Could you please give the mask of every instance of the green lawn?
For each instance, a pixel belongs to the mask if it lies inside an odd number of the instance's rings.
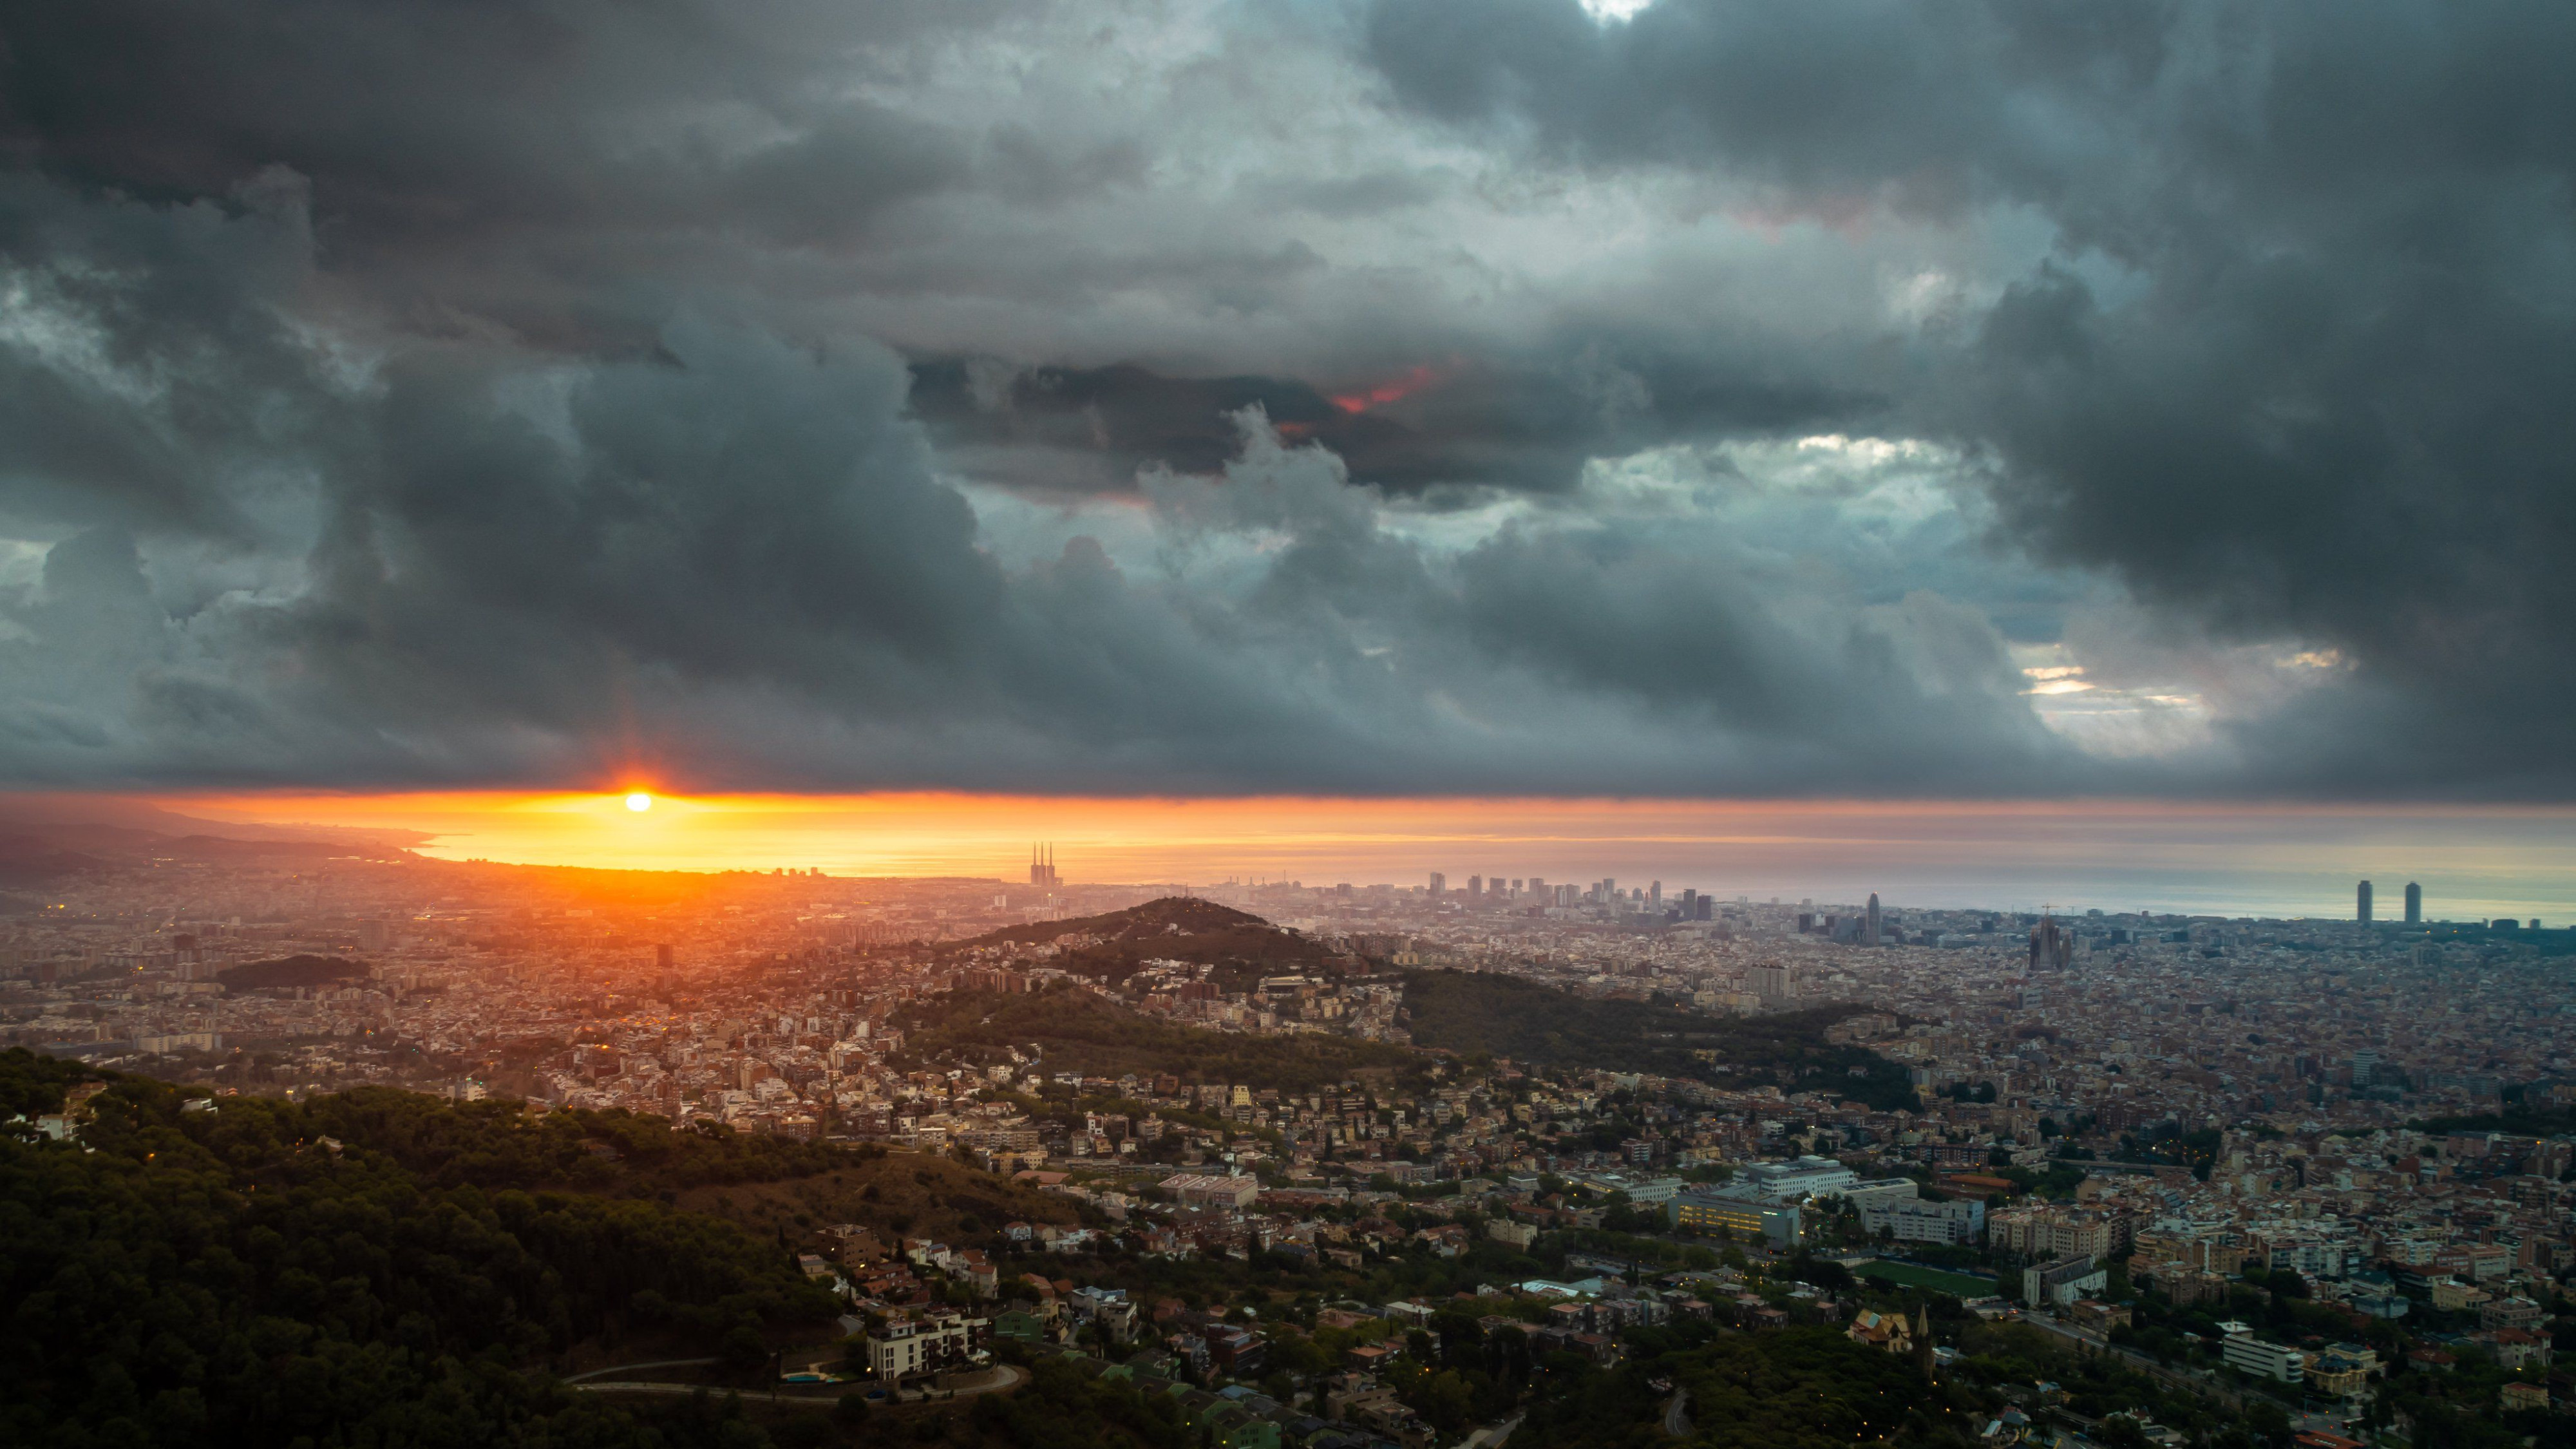
[[[1853,1270],[1860,1274],[1904,1286],[1931,1289],[1965,1299],[1994,1296],[2001,1291],[1997,1281],[1934,1269],[1914,1264],[1874,1260]]]

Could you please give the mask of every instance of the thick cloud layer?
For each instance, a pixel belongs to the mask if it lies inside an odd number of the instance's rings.
[[[2546,73],[2558,18],[2474,7],[1655,6],[1603,23],[1571,0],[1394,0],[1354,9],[1192,5],[206,4],[132,0],[0,19],[0,776],[46,782],[568,783],[638,770],[697,785],[1213,791],[2564,793],[2570,584],[2571,101]]]
[[[2576,44],[2576,16],[2533,6],[2421,4],[2206,6],[1834,3],[1787,7],[1663,0],[1623,24],[1596,25],[1570,0],[1386,0],[1371,15],[1370,52],[1409,104],[1555,164],[1679,168],[1736,178],[1783,211],[1837,218],[2035,214],[2054,230],[2053,254],[1969,317],[1912,404],[1920,427],[1991,452],[2006,528],[2051,556],[2109,568],[2178,622],[2228,638],[2298,637],[2335,650],[2354,670],[2346,685],[2242,725],[2263,777],[2283,785],[2567,789],[2562,737],[2576,657],[2576,586],[2561,563],[2576,535],[2576,293],[2576,98],[2552,60]]]

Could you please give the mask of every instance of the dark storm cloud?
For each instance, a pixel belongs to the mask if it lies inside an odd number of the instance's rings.
[[[1602,25],[1571,0],[1402,1],[1375,6],[1368,29],[1372,54],[1412,102],[1447,119],[1482,120],[1509,115],[1533,122],[1543,143],[1580,158],[1702,161],[1713,156],[1803,192],[1874,190],[1891,178],[1919,179],[1952,190],[1966,163],[1989,157],[2017,130],[2008,120],[2015,95],[1996,95],[1966,82],[1988,78],[2006,27],[1982,6],[1886,4],[1881,0],[1789,7],[1736,4],[1654,4],[1624,24]],[[2062,73],[2041,65],[2035,77],[2054,82]]]
[[[1256,408],[1239,413],[1219,477],[1153,473],[1145,503],[1178,561],[1170,573],[1133,575],[1085,536],[1034,567],[1007,569],[983,548],[967,501],[940,478],[903,361],[875,343],[790,341],[756,325],[680,313],[644,352],[574,360],[490,340],[410,339],[357,373],[289,325],[287,306],[324,282],[297,189],[227,209],[93,199],[22,179],[16,236],[116,236],[125,254],[166,260],[90,273],[104,245],[11,255],[28,290],[0,353],[75,379],[106,433],[180,439],[177,500],[203,488],[242,514],[221,528],[159,495],[64,487],[40,438],[0,478],[0,517],[54,535],[34,585],[0,614],[0,768],[19,781],[550,782],[642,766],[692,784],[1107,789],[1899,789],[2007,761],[2026,777],[2072,768],[2069,753],[2028,724],[1988,632],[1965,646],[1896,614],[1829,628],[1747,616],[1704,638],[1713,611],[1763,611],[1763,599],[1713,588],[1650,527],[1570,550],[1509,531],[1452,559],[1387,530],[1380,501],[1322,447],[1285,444]],[[255,572],[234,588],[189,578],[185,562],[210,539]],[[170,275],[195,277],[206,295],[167,314],[144,304]]]
[[[7,505],[31,507],[66,525],[149,522],[237,537],[248,526],[240,513],[269,459],[258,438],[264,426],[302,423],[313,380],[310,355],[293,344],[266,301],[301,275],[305,259],[299,239],[303,188],[295,178],[265,172],[244,177],[221,198],[156,209],[132,205],[70,206],[56,189],[22,175],[0,176],[0,261],[14,273],[13,314],[44,313],[83,320],[64,331],[17,326],[17,346],[0,348],[0,473]],[[167,389],[147,419],[133,406],[136,387]]]
[[[1023,369],[985,359],[924,361],[913,366],[913,408],[952,457],[970,450],[986,450],[992,459],[978,472],[1023,487],[1089,492],[1131,487],[1139,469],[1160,465],[1191,473],[1215,473],[1239,450],[1240,436],[1231,416],[1245,407],[1260,406],[1275,423],[1342,443],[1367,439],[1363,428],[1343,428],[1346,415],[1313,387],[1298,380],[1249,376],[1210,378],[1168,377],[1131,364],[1097,368],[1038,367]]]
[[[2555,738],[2576,698],[2576,588],[2563,561],[2576,538],[2576,366],[2576,96],[2556,60],[2576,48],[2576,13],[2502,4],[2049,5],[2016,3],[1752,5],[1661,0],[1625,24],[1594,25],[1571,0],[1382,0],[1368,24],[1371,55],[1409,105],[1571,164],[1692,168],[1738,180],[1783,212],[1832,219],[1965,216],[1980,208],[2034,208],[2057,228],[2059,257],[2018,280],[1906,403],[1916,427],[1994,452],[2006,525],[2051,556],[2113,568],[2148,600],[2225,638],[2301,637],[2346,656],[2349,684],[2241,732],[2263,787],[2567,791],[2576,781]]]
[[[0,46],[0,775],[41,781],[563,782],[641,763],[702,784],[1145,790],[1952,792],[2156,788],[2550,790],[2571,783],[2553,735],[2576,646],[2569,582],[2570,100],[2546,70],[2573,21],[2480,7],[1658,6],[1603,26],[1569,3],[1381,3],[1349,30],[1304,11],[964,5],[110,3],[12,11]],[[2082,756],[2034,715],[2013,646],[2049,643],[2098,568],[2151,604],[2159,649],[2281,642],[2341,684],[2227,722],[2235,754],[2120,766]]]
[[[1088,492],[1130,488],[1139,470],[1160,466],[1191,473],[1214,473],[1238,453],[1241,439],[1233,415],[1255,405],[1284,433],[1331,448],[1361,481],[1408,493],[1449,485],[1497,485],[1544,491],[1565,489],[1604,440],[1603,430],[1582,418],[1583,399],[1564,379],[1428,368],[1408,396],[1382,403],[1367,399],[1369,387],[1406,387],[1408,379],[1353,384],[1343,401],[1290,377],[1168,377],[1131,364],[1089,369],[1046,367],[1016,370],[992,363],[939,361],[915,366],[914,406],[954,462],[983,477],[1024,487]]]
[[[989,20],[1007,4],[738,7],[677,1],[340,5],[329,0],[110,0],[102,5],[21,7],[0,27],[0,149],[69,183],[162,201],[225,196],[250,176],[275,167],[310,182],[334,266],[422,323],[452,327],[490,321],[562,346],[637,344],[648,338],[679,266],[719,267],[729,235],[790,247],[850,241],[905,201],[974,180],[976,137],[907,117],[845,93],[864,74],[867,47]]]
[[[1685,438],[1829,427],[1887,413],[1887,401],[1810,377],[1767,378],[1741,361],[1670,351],[1642,354],[1633,371],[1575,343],[1553,346],[1561,361],[1448,359],[1355,378],[1331,393],[1295,378],[1169,376],[1130,363],[1102,368],[1014,367],[985,359],[923,361],[914,365],[913,403],[951,464],[985,480],[1040,490],[1123,491],[1143,468],[1213,474],[1240,449],[1235,413],[1256,405],[1283,433],[1333,450],[1357,481],[1403,495],[1489,486],[1545,494],[1571,490],[1589,460]]]
[[[837,91],[864,70],[862,46],[990,18],[1003,4],[869,5],[863,22],[844,19],[848,7],[804,3],[761,7],[761,15],[685,0],[636,5],[595,1],[341,4],[324,0],[110,0],[98,5],[28,7],[8,20],[6,114],[11,147],[61,174],[153,195],[217,194],[263,166],[287,165],[322,187],[355,241],[368,246],[444,245],[514,224],[581,219],[716,222],[706,203],[724,196],[754,207],[753,221],[797,216],[821,199],[860,206],[926,183],[940,159],[937,134]]]

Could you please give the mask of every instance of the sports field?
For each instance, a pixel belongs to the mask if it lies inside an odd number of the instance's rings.
[[[1881,1260],[1873,1260],[1855,1269],[1857,1273],[1905,1286],[1926,1288],[1964,1299],[1996,1296],[2002,1290],[1995,1280],[1948,1272],[1919,1265]]]

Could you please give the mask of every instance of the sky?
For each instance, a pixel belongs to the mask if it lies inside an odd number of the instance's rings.
[[[0,783],[53,790],[258,793],[581,792],[644,776],[682,794],[1037,798],[2181,802],[2214,811],[2574,805],[2576,409],[2575,11],[2482,3],[1721,3],[1717,0],[961,0],[830,3],[101,0],[0,15]]]
[[[412,833],[401,842],[433,858],[653,870],[819,870],[830,876],[958,876],[1020,881],[1040,840],[1067,881],[1208,886],[1231,882],[1423,886],[1435,870],[1457,891],[1475,877],[1648,887],[1833,907],[1880,894],[1891,907],[2131,912],[2349,919],[2358,878],[2373,879],[2383,919],[2399,914],[2407,881],[2422,886],[2427,920],[2539,919],[2561,926],[2576,908],[2576,818],[2555,808],[2314,806],[2285,809],[2130,801],[1978,802],[1620,800],[1568,798],[1094,798],[960,794],[669,796],[646,792],[313,794],[266,791],[243,796],[191,795],[155,802],[192,820]]]

